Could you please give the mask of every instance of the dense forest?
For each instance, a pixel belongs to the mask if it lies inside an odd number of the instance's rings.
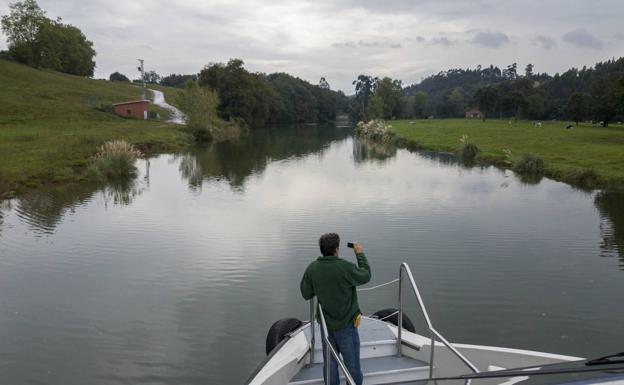
[[[226,120],[237,118],[241,119],[248,125],[252,127],[261,127],[267,124],[312,123],[333,122],[338,111],[345,110],[348,103],[347,97],[341,92],[332,91],[328,83],[322,77],[318,85],[311,84],[299,78],[283,73],[275,73],[267,75],[262,73],[251,73],[243,67],[243,61],[239,59],[232,59],[227,64],[217,63],[206,66],[199,74],[197,80],[201,86],[207,86],[216,91],[219,98],[218,110],[220,117]]]
[[[614,120],[622,120],[624,113],[624,58],[597,63],[593,68],[571,69],[563,73],[552,76],[542,73],[534,73],[531,63],[525,67],[524,73],[518,73],[516,62],[503,69],[494,66],[472,69],[451,69],[426,78],[422,82],[404,88],[404,98],[426,98],[426,107],[417,111],[405,109],[397,116],[410,117],[419,117],[432,116],[442,118],[464,116],[466,109],[477,108],[488,117],[496,118],[549,119],[567,119],[575,121],[591,120],[604,122],[605,125]]]
[[[185,82],[193,80],[216,91],[220,101],[218,111],[223,119],[239,118],[253,127],[271,124],[333,121],[338,113],[348,113],[356,120],[407,118],[453,118],[464,117],[467,110],[478,109],[485,118],[510,118],[540,120],[562,119],[576,121],[592,120],[607,125],[611,122],[624,120],[624,58],[597,63],[594,67],[573,68],[555,76],[534,72],[534,65],[528,64],[521,73],[515,62],[503,69],[492,65],[473,69],[452,69],[427,77],[419,83],[404,87],[401,81],[387,77],[381,78],[361,74],[353,81],[354,94],[350,96],[331,90],[327,81],[322,77],[317,86],[285,73],[252,73],[243,68],[243,60],[233,59],[226,64],[219,63],[207,65],[198,75],[172,75],[161,77],[152,71],[148,72],[147,81],[177,87],[184,87]],[[120,78],[118,74],[111,74],[111,80]]]

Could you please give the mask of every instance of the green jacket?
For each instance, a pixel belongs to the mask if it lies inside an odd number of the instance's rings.
[[[369,282],[371,278],[371,273],[365,253],[361,253],[356,256],[358,265],[335,256],[323,256],[309,264],[302,278],[300,287],[303,298],[308,300],[316,296],[323,308],[328,330],[333,331],[341,329],[353,323],[354,319],[360,312],[357,296],[356,286]]]

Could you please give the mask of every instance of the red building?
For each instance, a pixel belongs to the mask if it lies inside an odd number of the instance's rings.
[[[123,117],[129,117],[139,119],[147,119],[148,115],[148,111],[150,100],[136,100],[132,101],[117,103],[113,104],[114,109],[115,113]]]

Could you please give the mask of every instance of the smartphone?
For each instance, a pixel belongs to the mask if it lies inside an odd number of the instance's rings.
[[[348,248],[354,248],[354,244],[352,242],[348,242],[347,245]]]

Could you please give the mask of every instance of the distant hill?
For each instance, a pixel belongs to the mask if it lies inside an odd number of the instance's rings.
[[[530,119],[562,119],[571,118],[568,103],[573,94],[580,94],[583,102],[581,114],[583,119],[592,119],[598,121],[610,121],[621,119],[624,113],[611,94],[622,93],[620,82],[624,81],[624,57],[597,63],[594,67],[572,68],[560,74],[550,75],[543,73],[535,73],[531,63],[522,70],[514,63],[502,69],[494,66],[462,69],[458,68],[439,72],[424,79],[420,83],[409,85],[403,89],[407,97],[421,92],[427,96],[427,115],[433,115],[437,117],[463,117],[465,109],[479,106],[474,97],[477,90],[482,87],[491,86],[495,88],[497,93],[496,105],[490,115],[494,116],[511,117]]]

